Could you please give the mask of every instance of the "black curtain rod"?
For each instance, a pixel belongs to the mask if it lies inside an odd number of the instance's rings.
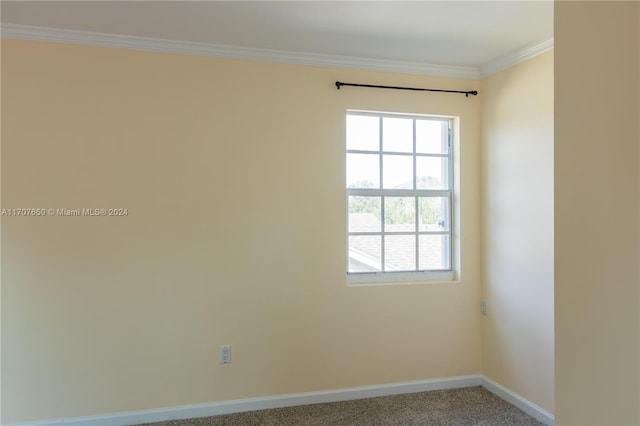
[[[454,90],[434,89],[416,88],[406,87],[392,86],[374,85],[364,84],[348,83],[336,81],[335,85],[338,90],[343,86],[363,87],[374,88],[392,89],[401,90],[424,91],[436,92],[455,93],[465,94],[466,98],[470,95],[476,96],[479,93],[476,91],[460,91]]]

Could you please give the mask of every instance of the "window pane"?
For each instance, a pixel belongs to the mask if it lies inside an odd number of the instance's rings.
[[[416,239],[415,235],[387,235],[385,238],[385,271],[416,271]]]
[[[349,196],[348,201],[349,214],[348,218],[349,224],[349,232],[381,232],[381,197]]]
[[[448,153],[448,138],[444,131],[446,128],[443,122],[430,120],[416,120],[416,152],[430,154],[444,154]]]
[[[381,270],[381,236],[349,236],[348,263],[348,272],[373,272]]]
[[[413,189],[413,156],[395,155],[383,155],[383,189]]]
[[[379,155],[375,154],[347,154],[347,188],[379,188],[380,184],[379,163]]]
[[[380,142],[379,117],[364,116],[356,115],[347,115],[346,132],[347,150],[365,150],[380,151]]]
[[[450,217],[452,213],[449,193],[452,189],[451,172],[450,122],[445,118],[396,114],[349,112],[346,116],[346,160],[348,273],[383,273],[376,276],[381,279],[385,272],[450,271],[452,267],[451,250],[452,242]],[[361,275],[356,281],[366,278]]]
[[[418,200],[419,224],[419,231],[449,231],[449,205],[447,197],[419,197]]]
[[[391,118],[385,117],[383,120],[383,151],[400,152],[413,152],[413,119],[397,118]]]
[[[416,185],[418,189],[431,189],[444,190],[449,189],[448,176],[448,159],[441,157],[416,157]]]
[[[384,209],[385,219],[385,232],[415,232],[415,197],[385,197],[384,200],[385,205]]]
[[[449,243],[450,239],[449,235],[419,235],[419,270],[450,270],[449,247]]]

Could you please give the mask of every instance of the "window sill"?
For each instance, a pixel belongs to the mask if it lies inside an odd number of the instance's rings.
[[[376,273],[359,273],[347,274],[347,286],[366,286],[389,285],[410,285],[425,284],[446,283],[459,282],[457,275],[455,271],[431,271],[427,272],[398,272]]]

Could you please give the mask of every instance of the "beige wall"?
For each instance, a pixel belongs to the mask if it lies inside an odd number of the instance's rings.
[[[263,63],[34,42],[2,40],[2,208],[128,208],[128,217],[2,217],[2,423],[89,415],[289,393],[481,373],[479,217],[479,174],[480,98],[346,88],[336,91],[335,80],[470,89],[479,84],[472,81]],[[461,116],[461,181],[462,283],[347,288],[345,281],[344,112],[348,108]],[[233,345],[233,364],[217,365],[217,345]]]
[[[483,82],[482,122],[483,126],[482,170],[483,278],[483,298],[487,301],[488,315],[483,320],[483,374],[548,411],[553,413],[554,357],[553,332],[553,66],[553,52],[548,52],[490,77]]]
[[[640,6],[639,2],[555,2],[555,303],[556,367],[556,425],[640,425],[639,334],[640,330],[639,275],[639,183],[640,99],[639,94]]]
[[[1,241],[2,241],[1,235],[2,221],[0,215],[0,425],[2,422],[2,353],[2,329],[3,331],[2,320],[3,316],[2,311],[2,305],[1,301],[2,297],[2,284],[1,286],[2,278],[2,259],[1,255],[2,247]],[[2,119],[1,108],[2,104],[1,83],[0,86],[0,209],[2,204],[1,200],[2,176],[1,166],[2,150],[1,148],[2,144]],[[2,55],[0,52],[0,77],[1,79],[2,61]],[[0,41],[0,51],[1,49],[1,39]]]

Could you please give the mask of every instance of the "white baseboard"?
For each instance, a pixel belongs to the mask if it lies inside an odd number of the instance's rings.
[[[484,376],[481,376],[481,384],[484,388],[513,405],[543,423],[550,426],[554,426],[554,415],[512,391]]]
[[[311,392],[272,396],[234,400],[185,406],[119,413],[98,416],[69,418],[28,423],[10,424],[4,426],[118,426],[219,415],[265,409],[279,408],[292,406],[359,399],[409,393],[476,386],[481,386],[483,378],[479,375],[453,377],[349,388],[325,391]]]

